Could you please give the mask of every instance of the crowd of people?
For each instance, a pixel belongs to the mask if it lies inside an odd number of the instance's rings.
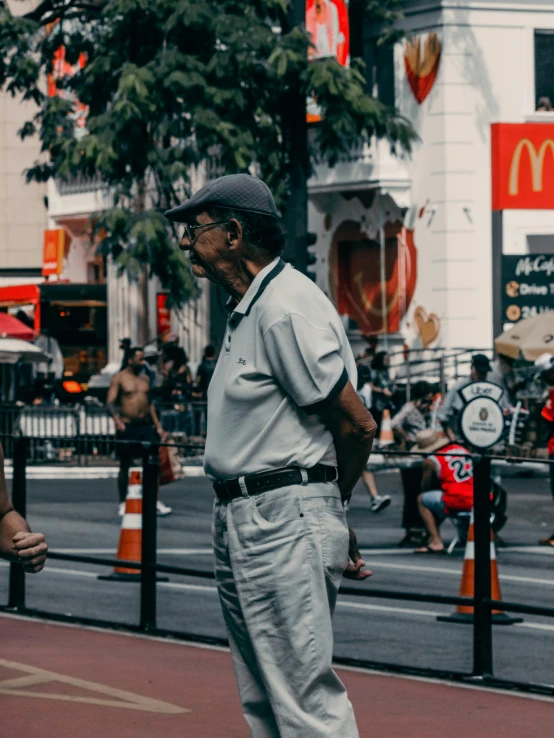
[[[429,554],[441,553],[446,550],[439,531],[442,522],[450,516],[456,526],[462,518],[466,520],[473,505],[473,472],[469,449],[462,439],[460,420],[463,404],[460,391],[471,382],[486,381],[499,385],[503,390],[499,403],[505,415],[509,415],[525,382],[518,380],[514,371],[514,359],[501,355],[492,363],[485,354],[477,353],[471,357],[469,376],[456,380],[442,399],[436,385],[424,380],[411,384],[409,401],[398,402],[401,391],[391,376],[389,355],[383,351],[376,352],[369,346],[358,358],[358,394],[377,422],[379,436],[386,412],[394,437],[395,449],[430,454],[420,463],[409,464],[400,467],[403,495],[402,525],[406,533],[400,544],[417,544],[416,553]],[[380,494],[374,473],[369,463],[361,479],[371,499],[370,508],[372,513],[383,512],[390,504],[391,496]],[[554,462],[554,389],[552,389],[541,415],[547,426],[549,462]],[[537,361],[532,378],[554,387],[554,356],[546,354]],[[554,546],[554,533],[538,542],[545,546]],[[550,486],[554,499],[554,463],[550,463]],[[495,483],[490,487],[495,492]]]

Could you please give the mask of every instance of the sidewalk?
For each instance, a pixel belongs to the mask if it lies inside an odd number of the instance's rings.
[[[230,656],[226,651],[148,638],[80,628],[0,615],[0,691],[2,735],[37,735],[41,738],[199,738],[248,738],[248,729],[240,713]],[[444,683],[390,676],[369,672],[338,670],[346,684],[357,715],[361,738],[445,738],[533,738],[551,724],[554,701],[455,686]]]

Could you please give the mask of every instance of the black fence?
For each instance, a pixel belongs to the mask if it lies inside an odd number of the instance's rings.
[[[440,670],[406,664],[396,664],[348,658],[336,659],[336,663],[399,673],[429,676],[492,687],[531,692],[554,697],[554,685],[501,679],[494,676],[493,631],[493,610],[554,618],[554,607],[534,606],[519,602],[499,601],[492,598],[491,567],[491,462],[498,457],[475,454],[471,456],[474,467],[474,518],[475,580],[473,597],[439,595],[431,593],[350,586],[341,587],[340,594],[354,597],[440,604],[475,608],[471,619],[473,651],[471,672]],[[212,644],[226,645],[226,639],[158,628],[157,619],[157,583],[159,574],[165,574],[214,580],[214,572],[159,563],[157,559],[157,485],[159,445],[144,444],[142,457],[143,477],[142,534],[141,562],[122,561],[118,559],[48,551],[49,559],[93,565],[119,567],[135,570],[140,574],[140,617],[138,625],[123,625],[104,620],[70,616],[57,612],[47,612],[26,607],[25,594],[25,573],[18,563],[10,564],[8,605],[0,610],[61,621],[141,632]],[[14,507],[25,517],[27,504],[26,469],[33,438],[18,437],[13,440],[13,472],[12,495]],[[392,456],[423,456],[427,455],[393,451]],[[188,453],[193,449],[197,454],[201,446],[189,446]],[[514,463],[523,460],[513,458]]]

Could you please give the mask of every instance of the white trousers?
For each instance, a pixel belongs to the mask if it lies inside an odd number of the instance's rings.
[[[348,530],[338,488],[334,482],[291,486],[228,502],[215,501],[214,506],[213,535],[216,581],[229,639],[243,713],[250,727],[250,738],[359,738],[352,707],[344,686],[332,669],[333,635],[331,621],[341,577],[348,559]]]

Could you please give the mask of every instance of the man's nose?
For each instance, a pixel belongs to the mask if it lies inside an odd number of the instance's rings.
[[[192,243],[190,239],[186,233],[185,233],[181,239],[179,243],[179,248],[184,251],[190,250]]]

